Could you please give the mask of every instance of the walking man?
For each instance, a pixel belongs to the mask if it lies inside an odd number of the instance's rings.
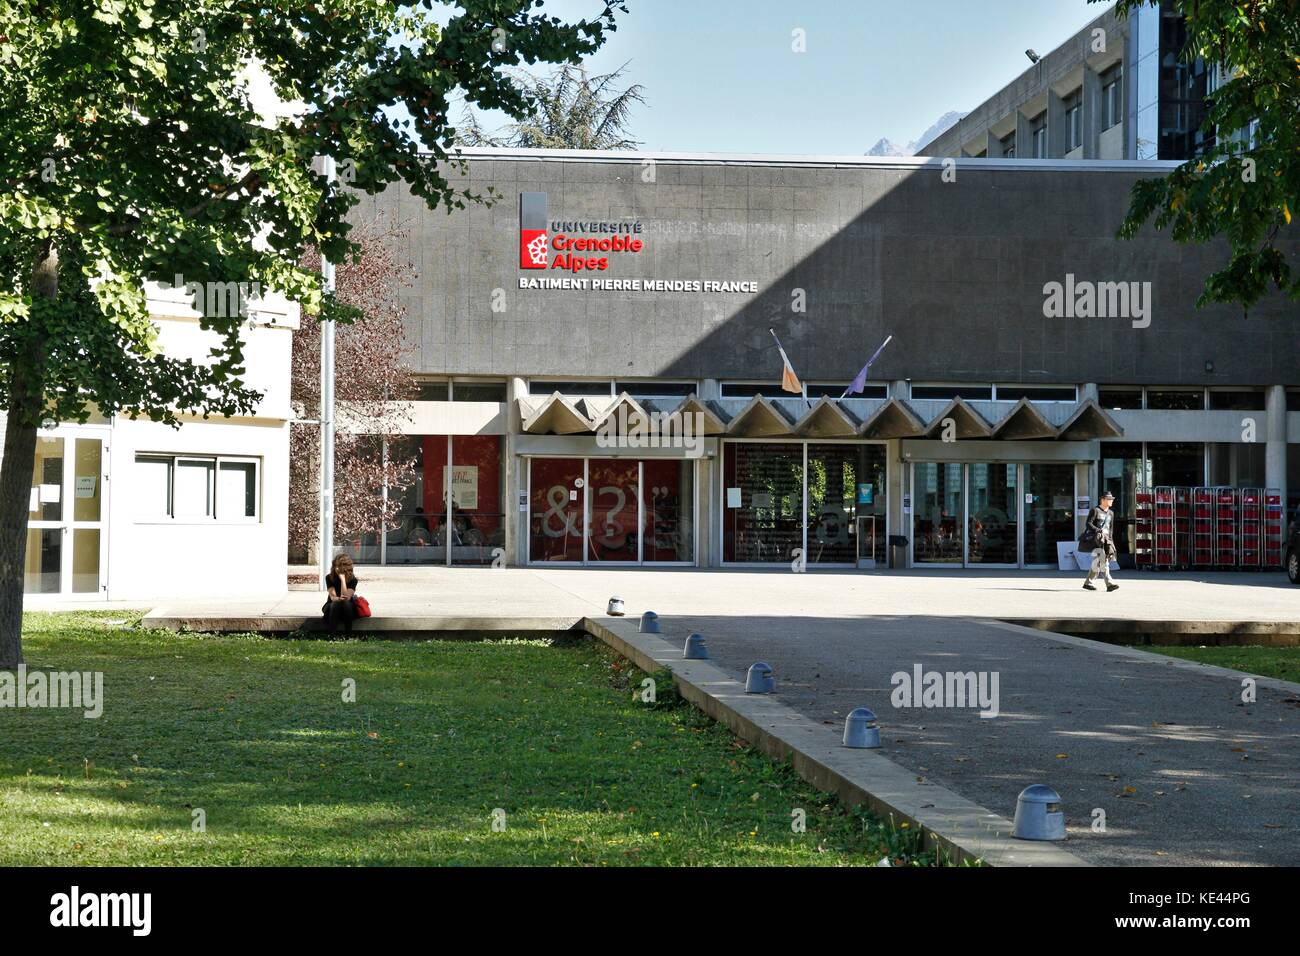
[[[1109,563],[1117,554],[1112,535],[1113,522],[1114,516],[1111,508],[1114,498],[1112,492],[1106,491],[1101,496],[1098,506],[1089,510],[1084,530],[1079,540],[1080,551],[1091,551],[1093,558],[1091,568],[1082,587],[1087,590],[1096,590],[1093,583],[1099,572],[1102,574],[1108,592],[1115,590],[1120,586],[1112,581]]]

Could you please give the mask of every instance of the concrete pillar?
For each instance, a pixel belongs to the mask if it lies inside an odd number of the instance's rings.
[[[1266,414],[1267,437],[1265,455],[1265,479],[1267,487],[1281,490],[1284,505],[1287,500],[1287,447],[1288,443],[1287,422],[1287,402],[1285,386],[1275,385],[1266,389]]]
[[[1020,159],[1033,158],[1033,151],[1032,128],[1029,117],[1022,112],[1018,110],[1016,114],[1016,129],[1015,133],[1016,153],[1016,158]]]
[[[1099,74],[1085,64],[1082,85],[1082,159],[1097,159],[1099,154],[1100,121],[1101,89]]]
[[[887,500],[889,534],[911,537],[911,515],[904,514],[902,507],[903,497],[908,487],[908,473],[910,469],[910,463],[902,460],[902,439],[892,439],[887,442],[887,460],[889,464]],[[888,567],[910,567],[908,556],[909,549],[895,549],[886,543]]]
[[[717,400],[721,398],[720,383],[718,379],[703,379],[698,396],[702,401]]]
[[[505,534],[504,546],[508,565],[523,565],[527,563],[528,534],[528,513],[518,511],[519,494],[528,490],[527,462],[518,458],[516,454],[516,440],[522,429],[522,417],[520,413],[518,399],[528,397],[527,385],[523,378],[513,377],[508,380],[507,387],[506,431],[503,468],[506,493],[504,524]]]
[[[1065,118],[1064,102],[1050,87],[1047,92],[1048,101],[1047,112],[1047,126],[1048,158],[1062,158],[1069,149],[1068,138],[1069,131]]]
[[[1002,149],[1001,140],[990,130],[986,135],[986,156],[989,158],[1001,158],[1003,154]]]

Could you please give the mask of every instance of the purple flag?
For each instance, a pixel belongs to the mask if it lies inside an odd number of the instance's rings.
[[[860,393],[864,390],[870,367],[893,338],[891,334],[869,359],[842,395],[842,399],[846,397],[851,393]]]

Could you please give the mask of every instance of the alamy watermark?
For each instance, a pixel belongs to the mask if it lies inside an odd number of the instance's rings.
[[[924,671],[921,663],[913,664],[913,672],[897,671],[891,677],[891,683],[894,687],[890,699],[894,708],[980,708],[980,718],[993,718],[999,715],[999,672],[950,672]]]
[[[103,672],[28,671],[26,664],[19,664],[15,672],[0,671],[0,708],[31,709],[83,709],[85,719],[98,719],[103,713]]]
[[[1044,300],[1043,315],[1048,318],[1131,318],[1133,328],[1142,329],[1150,327],[1152,310],[1152,282],[1096,282],[1088,280],[1076,280],[1073,273],[1067,273],[1064,283],[1053,281],[1047,282],[1043,287]]]
[[[260,299],[263,293],[260,282],[210,281],[203,282],[185,281],[182,275],[176,273],[171,288],[182,288],[191,297],[193,308],[202,315],[209,318],[221,318],[248,317],[250,300]]]
[[[596,445],[605,449],[682,448],[687,458],[699,458],[703,455],[705,418],[702,412],[683,413],[679,412],[641,412],[630,410],[626,404],[621,404],[614,415],[607,416],[596,431]]]

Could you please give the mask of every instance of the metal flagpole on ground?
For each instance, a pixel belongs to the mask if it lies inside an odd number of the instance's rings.
[[[321,494],[320,565],[319,574],[321,590],[325,590],[325,577],[332,559],[334,512],[334,443],[335,329],[333,320],[322,318],[321,367],[321,402],[320,415],[321,437],[321,469],[320,480]],[[335,268],[322,251],[321,256],[322,285],[326,296],[334,291]],[[335,165],[331,156],[324,156],[323,169],[328,184],[332,185],[335,178]]]

